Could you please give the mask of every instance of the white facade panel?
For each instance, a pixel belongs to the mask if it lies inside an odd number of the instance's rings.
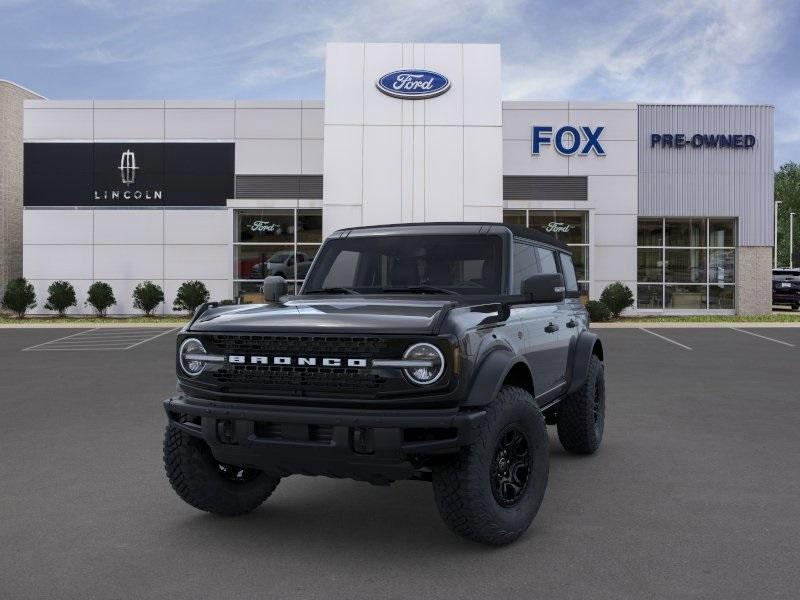
[[[531,134],[533,126],[551,126],[556,130],[559,126],[567,124],[569,112],[566,108],[563,109],[524,109],[504,110],[502,114],[503,122],[503,139],[523,140],[527,143],[527,147],[531,149]],[[545,149],[550,148],[545,145]]]
[[[301,112],[301,135],[303,139],[323,139],[324,131],[324,109],[303,108]]]
[[[569,175],[637,175],[637,141],[605,141],[601,140],[606,156],[599,156],[592,152],[587,155],[576,155],[569,157]],[[556,154],[554,150],[549,154]],[[544,152],[541,156],[546,155]]]
[[[164,240],[166,244],[195,244],[199,242],[206,244],[231,244],[233,235],[232,211],[227,210],[164,210]]]
[[[425,170],[425,221],[434,221],[463,220],[464,191],[463,128],[442,126],[436,127],[426,127]]]
[[[162,244],[164,240],[163,235],[163,210],[94,210],[94,244]]]
[[[598,213],[613,214],[637,214],[638,205],[637,192],[637,176],[589,176],[588,181],[588,195],[591,203]]]
[[[25,244],[91,244],[93,239],[93,227],[92,223],[93,211],[89,210],[25,210],[23,216],[23,239]]]
[[[120,244],[118,245],[100,245],[94,246],[94,278],[99,280],[114,279],[143,279],[158,280],[163,278],[163,263],[164,245],[126,245]]]
[[[632,251],[635,252],[637,243],[637,216],[634,214],[625,215],[607,214],[599,214],[595,213],[593,225],[593,237],[595,246],[627,246],[632,247]]]
[[[242,139],[268,139],[297,138],[301,137],[301,115],[306,113],[300,109],[290,109],[236,108],[235,121],[236,137]]]
[[[323,224],[323,235],[328,236],[333,232],[340,229],[358,226],[362,225],[362,207],[359,203],[358,205],[329,205],[325,206]]]
[[[94,108],[94,139],[98,141],[105,140],[161,140],[164,136],[164,110],[156,108]]]
[[[288,140],[271,139],[273,140],[237,140],[235,148],[235,173],[240,174],[296,174],[301,172],[301,143],[300,139]]]
[[[400,69],[402,65],[402,44],[372,44],[368,46],[369,51],[364,53],[364,85],[368,86],[371,82],[373,88],[378,78],[384,74]],[[365,125],[400,125],[402,121],[402,101],[381,93],[366,93],[364,97],[364,106],[363,121]]]
[[[194,280],[213,279],[225,279],[230,277],[232,268],[230,250],[229,245],[196,245],[168,245],[164,247],[164,277],[170,279]]]
[[[604,128],[600,136],[600,141],[637,141],[638,125],[637,112],[635,108],[623,110],[595,109],[575,109],[570,103],[569,118],[569,124],[578,128],[587,126],[593,129],[599,126]]]
[[[365,44],[351,43],[329,43],[326,50],[325,105],[325,123],[340,125],[363,125],[364,71],[364,62]],[[325,133],[327,138],[327,129]]]
[[[636,266],[636,246],[596,246],[592,254],[591,275],[593,281],[622,281],[635,282],[637,273]]]
[[[301,146],[302,161],[301,170],[302,174],[322,174],[324,169],[323,143],[323,139],[302,139]]]
[[[24,244],[23,253],[23,272],[25,277],[31,279],[47,279],[51,280],[74,279],[92,279],[92,265],[93,245],[50,245]]]
[[[361,205],[363,188],[362,147],[363,128],[358,126],[325,125],[325,137],[323,199],[325,206],[346,204]]]
[[[503,194],[502,185],[502,130],[498,127],[465,127],[463,145],[464,158],[463,163],[464,206],[490,206],[501,207]]]
[[[368,225],[402,221],[402,188],[400,164],[402,160],[401,151],[401,128],[394,126],[372,126],[364,128],[363,171],[363,200],[362,223]]]
[[[569,159],[548,148],[537,156],[531,156],[531,145],[529,140],[511,140],[503,139],[503,175],[559,175],[564,176],[569,174]]]
[[[450,88],[446,93],[431,99],[413,102],[418,103],[424,103],[424,124],[429,126],[448,125],[464,125],[464,89],[462,44],[423,44],[424,60],[424,67],[415,63],[415,67],[429,69],[445,75],[450,81]],[[486,82],[487,87],[491,87],[491,79]],[[483,76],[489,78],[493,75],[488,73]],[[497,84],[499,90],[499,75]]]
[[[27,104],[24,112],[23,139],[31,141],[53,139],[79,141],[90,141],[93,136],[93,111],[89,108],[27,108]]]
[[[165,110],[164,123],[164,138],[171,140],[184,140],[200,139],[229,140],[234,138],[234,110],[218,108],[169,108]]]
[[[503,218],[502,211],[502,206],[464,206],[463,220],[468,222],[471,221],[498,222],[502,222]]]

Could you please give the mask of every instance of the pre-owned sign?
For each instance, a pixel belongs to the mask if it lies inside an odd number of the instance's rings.
[[[650,147],[673,148],[745,148],[752,148],[756,142],[756,137],[751,134],[700,134],[689,135],[682,133],[651,133],[650,138]]]
[[[24,206],[224,206],[227,199],[233,197],[234,175],[234,143],[26,143],[24,149]]]

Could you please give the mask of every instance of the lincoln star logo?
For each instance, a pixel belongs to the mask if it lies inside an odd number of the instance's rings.
[[[447,77],[437,72],[425,70],[410,69],[391,72],[383,75],[377,80],[376,85],[379,90],[387,95],[403,99],[424,99],[438,96],[446,92],[450,86],[450,82]]]
[[[367,359],[359,358],[351,358],[347,359],[328,357],[324,358],[312,357],[260,356],[253,355],[249,356],[241,355],[228,355],[227,362],[231,364],[257,364],[279,366],[317,367],[315,366],[330,367],[367,368]]]
[[[122,183],[128,186],[135,182],[136,172],[139,168],[136,163],[135,153],[128,149],[122,153],[119,168]]]

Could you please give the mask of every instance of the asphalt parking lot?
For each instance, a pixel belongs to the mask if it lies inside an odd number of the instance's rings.
[[[800,587],[800,329],[606,329],[599,331],[606,348],[608,408],[604,446],[593,458],[567,456],[551,432],[550,485],[541,510],[528,533],[516,544],[496,550],[458,539],[439,521],[429,484],[402,481],[384,489],[357,482],[295,477],[282,481],[274,496],[250,516],[229,520],[200,513],[179,500],[165,478],[160,454],[164,419],[160,400],[174,390],[174,331],[155,331],[90,347],[95,335],[77,335],[82,352],[59,339],[82,332],[48,329],[0,330],[0,598],[349,598],[743,598],[796,598]]]

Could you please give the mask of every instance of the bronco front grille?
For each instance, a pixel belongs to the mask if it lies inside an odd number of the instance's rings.
[[[227,362],[206,373],[210,380],[225,391],[290,395],[318,394],[327,395],[346,395],[356,397],[373,397],[389,388],[397,389],[396,385],[402,381],[398,372],[398,379],[388,380],[385,371],[380,372],[369,367],[354,368],[350,367],[308,366],[261,364],[234,364]],[[364,336],[305,336],[241,335],[210,335],[204,341],[209,354],[298,357],[337,358],[345,360],[351,358],[366,359],[368,366],[375,358],[398,358],[407,345],[407,341]]]

